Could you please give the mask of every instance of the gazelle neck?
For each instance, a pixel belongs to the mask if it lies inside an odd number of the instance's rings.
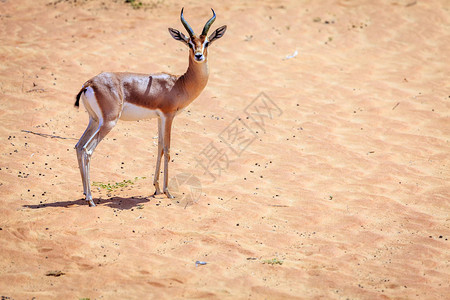
[[[205,57],[205,61],[201,62],[202,63],[195,62],[193,57],[189,54],[189,65],[187,71],[178,79],[178,83],[182,86],[184,90],[187,95],[188,100],[188,104],[194,100],[202,91],[205,87],[207,83],[209,75],[208,65],[207,61],[207,57]]]

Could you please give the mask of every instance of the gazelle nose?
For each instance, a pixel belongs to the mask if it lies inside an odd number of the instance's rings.
[[[201,59],[203,55],[202,53],[195,53],[195,58],[197,59]]]

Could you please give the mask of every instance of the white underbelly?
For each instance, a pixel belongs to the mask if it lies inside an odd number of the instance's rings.
[[[130,121],[134,121],[146,119],[155,118],[159,116],[161,112],[157,109],[150,109],[129,103],[124,103],[123,109],[120,118],[121,120]]]

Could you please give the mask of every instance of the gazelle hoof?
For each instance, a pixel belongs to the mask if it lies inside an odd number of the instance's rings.
[[[170,194],[168,190],[167,190],[163,192],[165,193],[164,194],[170,199],[176,198]]]
[[[96,206],[93,200],[91,199],[92,200],[87,200],[89,205],[89,207],[95,207]]]

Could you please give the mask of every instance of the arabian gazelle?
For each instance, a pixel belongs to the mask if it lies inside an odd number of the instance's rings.
[[[155,195],[160,194],[159,179],[161,158],[164,154],[164,171],[163,192],[168,198],[173,198],[168,189],[168,166],[170,158],[170,144],[172,123],[175,115],[197,98],[207,84],[209,72],[207,63],[208,47],[212,43],[223,36],[227,27],[222,25],[210,35],[206,36],[216,17],[214,9],[212,18],[205,24],[201,35],[196,35],[184,18],[182,8],[181,13],[181,21],[190,36],[186,36],[176,29],[169,28],[169,32],[174,39],[180,41],[189,47],[189,65],[185,74],[178,76],[164,73],[152,74],[122,73],[102,73],[92,78],[85,83],[76,98],[75,106],[79,106],[80,98],[89,114],[89,123],[83,135],[75,146],[86,200],[90,206],[96,206],[91,195],[89,170],[91,156],[97,145],[112,129],[119,119],[131,121],[158,117],[158,151],[154,177]]]

